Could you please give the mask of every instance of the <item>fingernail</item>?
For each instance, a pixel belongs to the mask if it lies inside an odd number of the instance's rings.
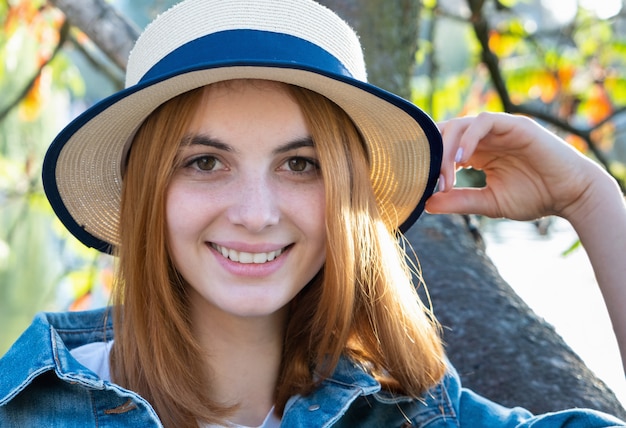
[[[462,160],[463,156],[463,148],[461,147],[459,147],[456,153],[455,158],[455,162],[458,163]]]
[[[445,189],[445,179],[443,175],[441,175],[439,176],[438,189],[440,191],[444,191]]]

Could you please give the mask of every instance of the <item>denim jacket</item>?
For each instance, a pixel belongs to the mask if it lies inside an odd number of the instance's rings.
[[[40,314],[0,361],[0,427],[115,427],[119,426],[158,427],[162,426],[156,413],[150,404],[137,394],[103,379],[82,365],[70,354],[70,350],[88,343],[110,340],[114,337],[111,322],[104,309],[80,313]],[[508,409],[483,398],[462,387],[458,376],[452,367],[441,382],[418,399],[393,395],[381,390],[380,384],[357,365],[347,359],[342,359],[331,378],[325,380],[317,390],[307,396],[294,396],[287,403],[281,426],[292,428],[319,427],[422,427],[434,428],[453,427],[595,427],[626,426],[624,422],[599,412],[578,409],[536,416],[521,408]]]

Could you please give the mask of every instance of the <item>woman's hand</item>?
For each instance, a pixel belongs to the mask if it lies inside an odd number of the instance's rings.
[[[521,220],[529,220],[548,215],[557,215],[569,220],[575,229],[589,257],[611,318],[626,372],[626,265],[626,205],[624,197],[615,180],[598,165],[578,152],[558,137],[527,118],[505,114],[484,113],[474,117],[455,119],[440,124],[444,145],[444,155],[440,180],[440,191],[432,196],[425,206],[432,213],[470,213]],[[452,188],[457,167],[472,167],[483,171],[486,176],[486,186],[479,189]]]
[[[519,220],[529,220],[548,215],[557,215],[567,218],[581,215],[593,191],[594,183],[599,175],[606,175],[601,168],[555,135],[528,118],[500,113],[483,113],[478,116],[454,119],[439,124],[444,143],[444,155],[438,193],[432,196],[426,206],[427,211],[439,213],[468,213]],[[484,172],[486,176],[486,187],[479,189],[463,189],[453,188],[456,170],[460,167],[471,167]]]

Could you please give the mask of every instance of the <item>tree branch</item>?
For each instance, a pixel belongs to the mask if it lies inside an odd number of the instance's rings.
[[[124,82],[123,71],[104,63],[98,59],[82,44],[74,37],[70,34],[70,40],[72,44],[86,59],[94,68],[106,76],[118,89],[122,89],[124,86]]]
[[[39,68],[33,77],[29,81],[27,84],[18,95],[4,110],[0,111],[0,122],[4,120],[11,110],[13,110],[28,94],[41,74],[42,70],[54,59],[67,39],[69,32],[69,26],[66,20],[61,27],[59,41],[52,54]]]
[[[504,112],[528,115],[557,127],[562,130],[582,138],[587,144],[597,161],[610,173],[610,162],[605,155],[597,146],[591,137],[592,132],[626,109],[625,107],[619,109],[595,126],[586,128],[577,127],[565,120],[527,104],[516,104],[512,102],[511,98],[499,65],[499,60],[489,46],[489,26],[482,9],[483,2],[474,0],[467,0],[472,12],[472,23],[476,37],[481,46],[481,56],[482,62],[488,69],[494,87],[502,103]],[[626,193],[626,184],[617,177],[611,174],[616,179],[622,191]]]
[[[116,9],[103,0],[48,0],[64,13],[71,24],[81,29],[120,69],[125,70],[128,56],[135,42],[139,35],[139,31],[135,25],[118,13]]]

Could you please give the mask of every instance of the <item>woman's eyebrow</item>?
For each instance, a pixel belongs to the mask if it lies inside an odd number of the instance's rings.
[[[235,152],[236,150],[231,146],[217,139],[204,134],[188,134],[183,137],[181,147],[200,145],[214,148],[228,152]],[[313,140],[309,135],[286,143],[275,148],[272,152],[273,155],[281,154],[304,147],[315,147]]]
[[[287,142],[287,143],[280,146],[273,150],[273,154],[275,155],[284,153],[304,147],[315,147],[314,141],[313,141],[312,137],[308,136],[291,141]]]
[[[229,145],[209,136],[205,134],[188,134],[183,137],[181,144],[181,147],[199,145],[211,147],[224,151],[229,152],[234,152],[233,148]]]

